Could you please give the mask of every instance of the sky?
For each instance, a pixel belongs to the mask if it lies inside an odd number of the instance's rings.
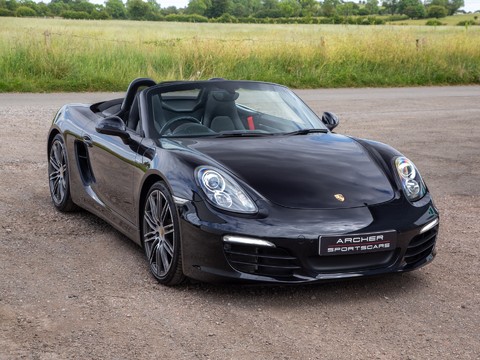
[[[164,8],[170,6],[175,6],[178,8],[182,8],[186,6],[189,2],[189,0],[157,0],[158,4],[159,2],[162,8]]]
[[[466,11],[472,11],[480,10],[480,0],[464,0],[465,6],[462,8]]]
[[[170,6],[175,6],[178,8],[182,8],[188,5],[189,0],[157,0],[163,8]],[[464,10],[467,11],[471,11],[480,10],[480,0],[464,0],[465,4]],[[91,1],[94,2],[103,3],[103,1],[101,0],[94,0],[96,1]]]

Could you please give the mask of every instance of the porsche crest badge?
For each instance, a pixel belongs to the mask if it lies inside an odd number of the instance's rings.
[[[334,196],[338,201],[343,202],[345,201],[345,197],[341,194],[335,194]]]

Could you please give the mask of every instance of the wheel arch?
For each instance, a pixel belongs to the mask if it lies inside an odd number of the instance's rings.
[[[53,140],[57,134],[61,134],[61,133],[57,128],[53,128],[50,132],[48,136],[47,147],[47,158],[48,158],[50,151]]]

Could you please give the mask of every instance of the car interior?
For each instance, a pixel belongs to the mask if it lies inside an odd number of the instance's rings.
[[[278,104],[274,100],[266,98],[263,102],[258,100],[259,95],[264,95],[259,91],[252,91],[248,89],[231,88],[212,82],[212,86],[206,86],[202,84],[176,88],[167,86],[165,90],[156,90],[148,93],[148,110],[152,120],[149,131],[155,137],[171,136],[175,137],[188,136],[200,136],[220,134],[267,134],[289,132],[304,128],[302,117],[297,111],[295,106],[286,106],[282,109],[274,109]],[[127,128],[139,134],[143,133],[139,110],[139,93],[157,85],[153,80],[146,78],[141,78],[133,81],[130,85],[124,98],[98,103],[91,106],[91,110],[101,117],[118,116],[124,121]],[[267,111],[251,108],[252,104],[257,107],[257,103],[262,103]]]

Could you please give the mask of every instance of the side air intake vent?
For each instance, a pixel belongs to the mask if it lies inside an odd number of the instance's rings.
[[[81,176],[84,185],[88,185],[95,181],[91,168],[89,159],[88,152],[86,145],[82,142],[77,140],[75,143],[75,150],[77,162]]]

